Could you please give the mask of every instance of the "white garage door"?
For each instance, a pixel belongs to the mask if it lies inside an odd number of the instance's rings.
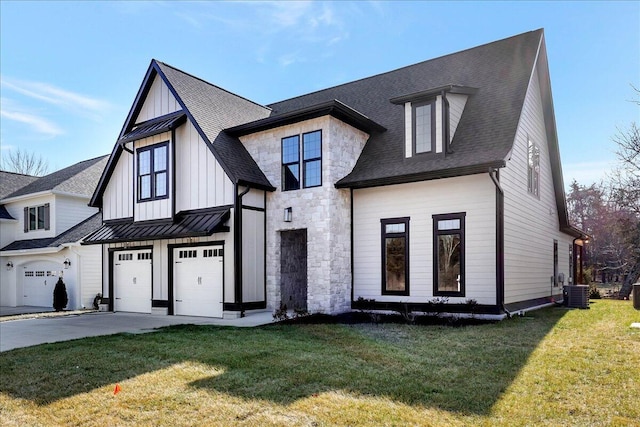
[[[114,266],[113,270],[114,278],[114,310],[118,311],[147,313],[151,313],[152,287],[152,252],[150,248],[143,250],[134,250],[118,251],[114,253]]]
[[[214,317],[222,317],[223,313],[223,246],[207,246],[178,248],[174,248],[174,314],[179,315]]]
[[[23,305],[30,306],[53,307],[53,291],[59,275],[61,271],[61,265],[50,262],[43,262],[25,266],[23,276]]]

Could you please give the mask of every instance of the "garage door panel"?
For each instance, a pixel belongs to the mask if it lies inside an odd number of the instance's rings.
[[[22,281],[23,296],[22,303],[27,306],[53,307],[53,291],[56,283],[61,272],[60,265],[49,262],[44,262],[25,266]]]
[[[152,262],[151,249],[147,250],[127,251],[120,251],[114,255],[114,266],[113,270],[114,278],[114,311],[120,311],[146,313],[151,313],[152,285]]]
[[[174,248],[174,314],[181,315],[216,317],[222,317],[223,310],[222,303],[223,259],[224,251],[222,246],[205,246],[194,248]]]

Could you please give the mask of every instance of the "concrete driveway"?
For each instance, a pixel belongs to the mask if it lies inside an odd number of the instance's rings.
[[[272,312],[249,313],[245,318],[231,319],[220,319],[200,317],[176,316],[164,316],[132,313],[92,312],[76,315],[71,315],[54,317],[11,320],[0,322],[0,352],[22,347],[26,347],[46,343],[72,340],[86,337],[108,335],[119,333],[142,333],[151,332],[155,329],[171,325],[184,324],[232,326],[239,327],[251,327],[266,324],[273,322]]]

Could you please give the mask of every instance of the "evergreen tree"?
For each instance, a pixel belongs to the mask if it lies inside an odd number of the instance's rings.
[[[57,311],[63,311],[66,306],[67,306],[68,302],[68,297],[65,284],[61,276],[56,283],[53,293],[53,308]]]

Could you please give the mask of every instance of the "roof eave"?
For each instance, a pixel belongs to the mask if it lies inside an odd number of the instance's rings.
[[[477,165],[473,165],[434,171],[429,171],[410,174],[353,181],[348,180],[348,177],[342,179],[335,184],[335,188],[350,188],[354,189],[375,187],[418,182],[425,181],[485,173],[492,168],[502,168],[506,166],[505,160],[497,160],[499,161],[490,162]]]

